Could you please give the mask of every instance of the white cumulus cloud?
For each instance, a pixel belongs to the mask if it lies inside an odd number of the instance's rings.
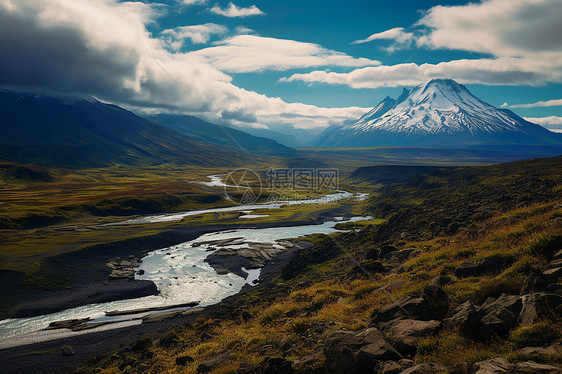
[[[300,81],[308,83],[322,83],[336,85],[346,85],[352,88],[370,88],[408,86],[416,85],[435,78],[451,78],[466,84],[477,83],[489,85],[540,85],[547,77],[520,59],[512,58],[502,58],[496,59],[456,60],[434,64],[420,64],[410,63],[365,67],[345,73],[318,71],[300,74],[294,74],[287,78],[282,78],[280,82],[289,82]]]
[[[562,117],[556,116],[550,116],[548,117],[524,117],[524,119],[528,121],[533,123],[538,124],[550,130],[550,131],[562,133]]]
[[[344,53],[331,50],[322,47],[318,44],[250,35],[239,35],[217,42],[215,46],[191,52],[190,55],[204,58],[213,66],[221,70],[229,72],[251,72],[267,70],[276,70],[280,71],[295,68],[302,68],[324,66],[339,66],[352,67],[374,65],[380,65],[379,61],[362,58],[354,58]]]
[[[0,59],[0,86],[14,89],[94,96],[102,100],[135,109],[156,112],[164,111],[197,115],[209,120],[234,123],[252,120],[271,127],[280,124],[309,128],[325,126],[331,120],[343,120],[363,109],[359,108],[324,108],[298,103],[288,103],[279,98],[274,98],[238,87],[232,83],[232,77],[210,64],[206,57],[190,53],[174,52],[165,39],[151,35],[146,28],[158,14],[150,5],[138,2],[121,2],[117,0],[0,0],[0,49],[6,58]],[[339,55],[344,59],[354,59]]]
[[[370,42],[376,40],[394,40],[400,44],[405,44],[410,42],[414,40],[414,34],[409,32],[405,32],[403,27],[396,27],[398,28],[393,28],[382,32],[373,34],[365,39],[356,40],[351,44],[360,44]]]
[[[488,0],[459,6],[437,6],[429,9],[415,25],[415,32],[406,33],[403,28],[396,28],[372,35],[367,39],[356,41],[358,43],[381,39],[394,39],[398,42],[389,48],[413,45],[413,40],[419,48],[461,50],[489,54],[489,58],[455,60],[434,64],[403,64],[362,68],[346,73],[315,71],[305,74],[296,74],[281,80],[287,82],[298,81],[346,85],[353,88],[373,88],[387,86],[412,85],[433,78],[452,78],[464,83],[479,83],[487,85],[527,85],[538,86],[552,82],[557,83],[562,82],[562,16],[562,4],[560,0]]]
[[[207,43],[210,39],[212,35],[224,35],[228,31],[226,27],[212,23],[205,24],[186,26],[182,26],[171,29],[164,30],[161,34],[165,37],[169,38],[168,43],[176,50],[182,48],[184,39],[188,39],[195,44],[200,44]]]
[[[234,17],[245,17],[266,14],[260,10],[256,5],[252,5],[248,7],[240,7],[231,2],[230,2],[227,8],[221,8],[220,6],[216,5],[210,9],[211,12],[220,15],[233,18]]]
[[[526,108],[545,107],[562,106],[562,99],[552,99],[554,100],[540,101],[534,103],[510,105],[511,108]]]
[[[207,0],[178,0],[184,5],[190,6],[193,5],[199,5],[206,4],[207,2]]]

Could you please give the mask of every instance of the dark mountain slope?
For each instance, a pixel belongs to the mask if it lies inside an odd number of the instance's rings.
[[[102,103],[95,100],[73,99],[64,99],[48,96],[12,92],[1,90],[0,95],[0,159],[4,160],[53,166],[74,167],[96,167],[117,164],[156,164],[168,162],[199,165],[223,165],[236,163],[243,156],[236,152],[196,141],[182,134],[153,123],[117,106]]]
[[[379,240],[399,239],[401,235],[413,239],[429,238],[440,235],[453,235],[461,228],[478,227],[482,221],[506,210],[559,199],[562,194],[558,186],[562,185],[562,156],[552,158],[528,160],[483,167],[465,167],[454,169],[440,168],[429,174],[416,176],[404,183],[390,185],[383,190],[380,195],[370,201],[372,212],[375,216],[388,218],[388,222],[378,227],[371,233]]]

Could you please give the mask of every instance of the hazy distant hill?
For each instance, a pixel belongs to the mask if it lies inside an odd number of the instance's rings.
[[[188,135],[196,140],[223,147],[227,147],[238,152],[282,156],[291,156],[295,154],[295,150],[280,144],[277,141],[262,137],[251,135],[245,132],[228,127],[210,123],[196,117],[184,115],[178,115],[160,114],[145,117],[153,122],[182,133]]]

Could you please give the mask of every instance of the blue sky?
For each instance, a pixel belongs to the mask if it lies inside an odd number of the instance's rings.
[[[550,128],[562,128],[562,4],[560,0],[493,0],[469,3],[465,1],[339,1],[295,0],[273,1],[174,0],[147,2],[122,2],[115,0],[0,0],[0,36],[0,46],[13,61],[0,63],[0,86],[93,96],[140,111],[189,113],[216,122],[290,132],[296,128],[314,132],[359,116],[387,95],[397,97],[404,86],[410,87],[432,78],[451,78],[465,84],[474,94],[493,105],[506,107],[520,115]],[[43,61],[35,67],[28,61]]]

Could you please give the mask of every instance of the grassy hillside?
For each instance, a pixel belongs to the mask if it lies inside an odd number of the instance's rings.
[[[503,358],[512,363],[527,361],[562,366],[562,356],[546,349],[528,349],[528,347],[548,347],[562,337],[561,311],[551,308],[529,324],[511,323],[494,332],[448,327],[446,318],[456,315],[459,306],[469,300],[477,308],[492,308],[495,298],[538,291],[560,296],[560,272],[548,277],[542,274],[553,266],[555,253],[562,248],[562,158],[552,158],[485,167],[437,171],[433,174],[417,177],[406,183],[391,185],[369,200],[369,209],[388,222],[368,226],[358,232],[312,236],[313,247],[299,252],[279,270],[275,278],[232,300],[226,308],[204,315],[193,323],[176,327],[165,335],[145,338],[141,349],[124,348],[113,354],[92,360],[79,370],[104,373],[131,372],[197,373],[210,366],[215,373],[289,372],[333,372],[333,353],[335,332],[344,330],[354,336],[370,327],[382,328],[384,340],[397,347],[401,347],[380,321],[388,304],[403,297],[422,297],[432,320],[445,321],[440,329],[416,338],[405,350],[399,348],[402,356],[419,363],[434,363],[435,372],[462,370],[471,373],[474,363],[493,358]],[[480,263],[484,260],[496,264],[477,275],[462,275],[459,269],[468,262]],[[354,354],[349,350],[347,356],[338,356],[343,364]],[[505,308],[495,318],[502,320],[507,312]],[[487,326],[500,326],[495,324],[481,322]]]

